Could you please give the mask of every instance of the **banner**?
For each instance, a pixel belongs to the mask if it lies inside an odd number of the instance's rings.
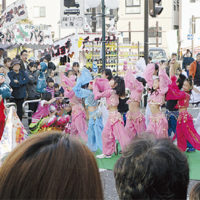
[[[11,45],[19,44],[26,45],[24,44],[41,45],[51,45],[53,44],[51,30],[49,27],[47,30],[40,30],[40,28],[36,26],[25,24],[15,24],[7,28],[5,28],[0,31],[0,43],[3,44],[13,44]]]
[[[4,157],[7,154],[13,150],[16,146],[18,144],[25,140],[28,136],[28,135],[22,123],[18,117],[16,113],[15,107],[10,107],[4,130],[2,138],[0,142],[0,158]]]
[[[25,4],[25,0],[20,0],[16,1],[12,4],[6,8],[6,9],[3,13],[0,18],[0,29],[2,28],[6,28],[13,24],[15,24],[20,21],[24,19],[28,18],[27,8]]]

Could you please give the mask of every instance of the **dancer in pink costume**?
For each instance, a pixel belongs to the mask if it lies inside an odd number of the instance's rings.
[[[185,91],[181,91],[176,93],[178,100],[177,108],[179,109],[179,116],[178,118],[176,131],[177,135],[177,143],[180,150],[185,151],[187,148],[188,145],[189,149],[189,150],[193,148],[199,150],[200,150],[200,137],[195,128],[194,129],[193,119],[192,115],[188,113],[187,109],[189,106],[190,94],[192,90],[192,80],[188,79],[184,82],[183,86],[183,90]],[[192,148],[191,146],[192,144]]]
[[[88,137],[86,133],[88,128],[87,126],[86,117],[85,111],[82,105],[82,101],[81,99],[76,97],[74,92],[72,89],[76,84],[76,80],[75,82],[76,76],[73,75],[73,71],[69,70],[66,75],[68,76],[66,76],[63,74],[61,74],[62,85],[64,89],[64,96],[70,100],[70,104],[72,108],[72,114],[71,131],[71,135],[80,136],[87,144]]]
[[[145,83],[145,80],[141,78],[137,80],[136,78],[135,77],[135,72],[132,70],[128,70],[125,76],[125,81],[126,89],[127,87],[130,91],[131,92],[130,97],[128,102],[129,108],[129,110],[126,116],[127,120],[125,129],[131,139],[132,139],[137,135],[138,135],[146,130],[145,118],[141,111],[140,110],[140,104],[144,87],[143,83],[139,81],[138,80],[143,80]]]
[[[147,130],[148,132],[152,132],[158,138],[167,138],[168,136],[168,122],[165,116],[161,111],[161,107],[164,103],[165,95],[166,94],[168,90],[168,86],[171,82],[165,71],[165,64],[161,64],[159,68],[159,77],[153,79],[153,74],[155,70],[155,65],[153,64],[148,64],[146,70],[145,74],[145,78],[146,80],[148,85],[151,85],[153,82],[153,87],[151,93],[149,97],[148,102],[151,112],[150,121],[148,125]]]
[[[125,131],[123,119],[121,115],[118,111],[117,107],[119,103],[119,96],[123,96],[125,93],[125,85],[124,80],[120,77],[116,76],[114,79],[110,81],[110,85],[109,86],[109,81],[106,79],[96,79],[93,90],[95,98],[95,99],[99,99],[102,97],[106,97],[106,100],[109,112],[109,116],[106,124],[104,128],[102,133],[103,149],[103,153],[104,154],[97,156],[97,158],[110,158],[111,156],[114,152],[115,148],[116,140],[118,140],[121,146],[122,150],[123,151],[130,140],[128,136]]]

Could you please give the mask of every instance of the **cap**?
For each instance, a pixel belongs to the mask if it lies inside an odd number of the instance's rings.
[[[20,64],[20,60],[16,59],[13,59],[11,63],[11,67],[12,67],[17,64],[21,65]]]

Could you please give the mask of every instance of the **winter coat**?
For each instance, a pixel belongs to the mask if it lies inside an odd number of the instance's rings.
[[[10,86],[13,90],[12,95],[15,99],[21,99],[26,98],[26,87],[29,81],[28,75],[24,71],[20,70],[18,74],[13,71],[12,71],[8,73],[8,77],[10,78]],[[17,83],[13,82],[16,80],[19,82]]]
[[[37,70],[34,72],[30,72],[32,71],[28,70],[26,71],[29,79],[29,81],[27,85],[27,89],[28,99],[37,99],[41,96],[40,95],[37,91],[37,84],[39,73],[39,71]]]

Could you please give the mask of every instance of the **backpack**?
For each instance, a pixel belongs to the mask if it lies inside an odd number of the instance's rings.
[[[40,72],[40,75],[38,76],[37,85],[36,89],[38,93],[45,93],[46,91],[47,83],[46,82],[45,73],[44,72]]]
[[[2,98],[5,99],[12,97],[11,96],[11,90],[9,86],[5,83],[2,83],[0,86],[0,95],[2,95]]]

